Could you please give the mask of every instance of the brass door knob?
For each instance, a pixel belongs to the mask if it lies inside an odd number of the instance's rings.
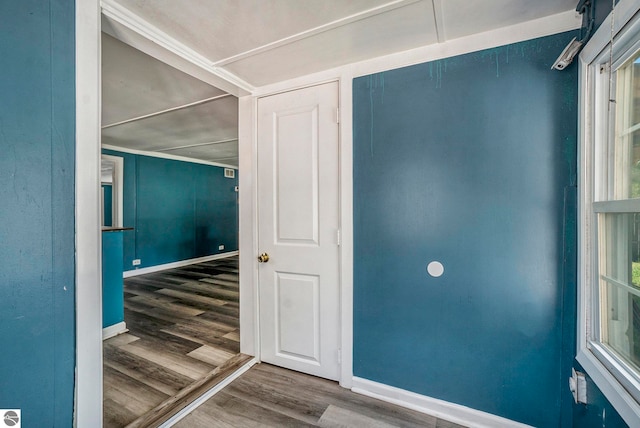
[[[258,261],[261,263],[265,263],[269,261],[269,256],[267,253],[263,253],[258,256]]]

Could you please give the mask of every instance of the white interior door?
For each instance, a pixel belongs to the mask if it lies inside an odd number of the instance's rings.
[[[258,184],[259,252],[268,254],[268,261],[259,264],[259,288],[261,360],[276,365],[334,380],[339,379],[339,231],[338,126],[337,122],[338,84],[334,82],[262,98],[258,102]]]

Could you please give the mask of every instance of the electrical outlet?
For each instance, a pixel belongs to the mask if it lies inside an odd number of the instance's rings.
[[[132,263],[134,267],[135,266],[139,266],[141,264],[141,260],[139,259],[134,259]]]
[[[575,403],[587,403],[587,390],[586,379],[584,374],[580,372],[576,372],[575,369],[572,369],[572,375],[569,379],[569,386],[574,398]]]
[[[218,249],[220,250],[224,250],[224,245],[219,245]]]

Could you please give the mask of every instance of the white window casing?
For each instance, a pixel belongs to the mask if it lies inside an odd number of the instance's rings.
[[[620,356],[608,343],[629,343],[629,339],[615,324],[628,325],[630,321],[628,309],[633,296],[640,296],[639,288],[633,286],[629,273],[630,250],[624,239],[631,229],[631,213],[640,213],[640,198],[632,198],[629,179],[621,176],[628,172],[632,164],[630,142],[626,135],[633,131],[634,124],[625,124],[622,115],[615,116],[616,80],[618,71],[640,51],[640,4],[633,0],[621,0],[581,53],[579,67],[579,138],[578,291],[578,327],[577,360],[602,392],[629,425],[636,425],[640,419],[640,369]],[[618,120],[617,128],[623,130],[619,144],[615,144],[614,120]],[[626,78],[621,73],[620,80],[625,86]],[[618,93],[624,92],[624,85]]]

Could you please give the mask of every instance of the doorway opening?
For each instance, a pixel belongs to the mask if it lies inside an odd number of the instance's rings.
[[[101,157],[101,225],[104,227],[122,227],[123,179],[124,158],[118,156],[102,155]]]
[[[236,97],[163,63],[108,34],[102,32],[102,157],[103,283],[103,427],[146,426],[158,424],[202,393],[202,388],[211,386],[251,358],[240,354],[239,307],[237,170],[238,166],[238,102]],[[115,290],[116,299],[104,298]]]

